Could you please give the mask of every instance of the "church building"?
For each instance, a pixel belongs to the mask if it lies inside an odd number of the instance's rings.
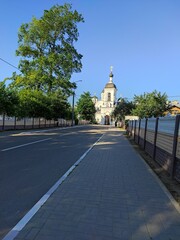
[[[97,96],[93,97],[93,101],[95,105],[96,111],[95,118],[97,123],[99,124],[106,125],[110,125],[114,124],[114,120],[112,116],[112,112],[114,111],[116,104],[116,96],[117,90],[116,86],[113,82],[113,78],[112,67],[110,69],[109,81],[106,84],[101,94],[101,98],[102,99],[98,100]]]

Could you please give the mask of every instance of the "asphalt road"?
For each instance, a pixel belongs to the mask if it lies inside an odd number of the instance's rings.
[[[33,130],[13,132],[6,132],[0,133],[0,239],[2,239],[19,221],[33,206],[55,183],[86,151],[92,144],[96,142],[106,129],[100,126],[82,126],[63,129],[49,129],[37,131]]]

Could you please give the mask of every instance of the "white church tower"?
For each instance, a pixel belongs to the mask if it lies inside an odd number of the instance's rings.
[[[112,116],[112,112],[114,111],[116,104],[116,96],[117,90],[116,86],[113,82],[113,75],[112,71],[113,67],[111,65],[110,70],[109,81],[108,81],[103,90],[101,94],[101,100],[98,100],[97,97],[94,97],[93,100],[95,104],[96,111],[95,118],[98,124],[101,124],[110,125],[114,124],[114,121]]]

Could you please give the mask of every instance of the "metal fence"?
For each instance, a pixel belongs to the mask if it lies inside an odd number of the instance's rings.
[[[56,120],[47,120],[43,118],[25,118],[19,119],[15,117],[10,117],[2,115],[0,115],[0,131],[12,130],[23,129],[31,129],[40,128],[59,127],[64,127],[71,126],[72,124],[72,120],[59,119],[55,121]],[[77,123],[80,125],[88,124],[88,121],[82,120]],[[75,124],[74,122],[73,125]]]
[[[180,114],[175,117],[170,117],[154,118],[142,119],[130,121],[127,130],[128,134],[133,137],[135,142],[141,146],[144,150],[170,174],[175,179],[180,182]]]

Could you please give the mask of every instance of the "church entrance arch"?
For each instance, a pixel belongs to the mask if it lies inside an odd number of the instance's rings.
[[[105,121],[104,124],[106,125],[110,125],[110,118],[107,114],[105,117]]]

